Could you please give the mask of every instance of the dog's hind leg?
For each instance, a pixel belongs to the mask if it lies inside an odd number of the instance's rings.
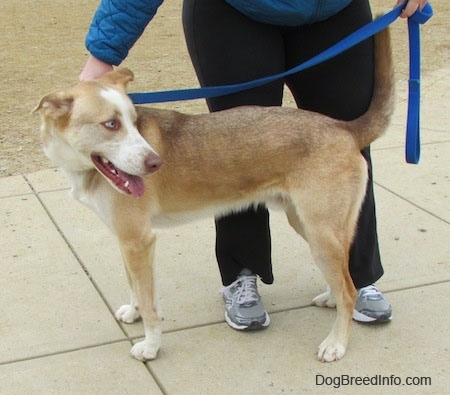
[[[303,226],[294,205],[288,204],[285,211],[287,216],[288,222],[295,231],[306,240],[306,237]],[[327,291],[319,295],[313,299],[313,303],[318,306],[323,307],[328,307],[332,308],[336,307],[336,302],[333,295],[331,291],[331,287],[327,284]]]
[[[352,315],[356,297],[356,292],[349,272],[348,265],[349,250],[358,209],[358,201],[352,202],[347,201],[339,211],[325,198],[322,202],[318,197],[321,193],[307,192],[310,196],[299,199],[291,208],[286,211],[290,223],[297,232],[302,235],[308,243],[314,260],[320,269],[330,288],[330,292],[315,299],[316,304],[331,306],[336,302],[337,312],[337,317],[331,332],[319,347],[318,359],[327,362],[341,359],[345,353],[347,345],[352,319]],[[345,207],[354,207],[346,211]]]
[[[300,220],[300,218],[295,207],[292,203],[284,203],[286,204],[285,209],[285,211],[289,225],[304,239],[306,240],[306,237],[303,226]]]
[[[325,231],[310,238],[309,243],[314,260],[319,267],[334,297],[337,309],[337,317],[332,329],[327,337],[319,346],[318,357],[319,360],[328,362],[341,359],[345,353],[348,341],[352,319],[352,313],[354,308],[356,293],[348,268],[348,246],[340,241],[333,232],[329,232]],[[331,295],[327,295],[325,304],[331,303]]]
[[[314,157],[317,162],[310,169],[315,169],[315,173],[310,173],[308,178],[302,180],[301,187],[293,188],[289,194],[300,225],[294,226],[294,230],[300,226],[303,236],[308,243],[314,260],[320,269],[331,291],[314,299],[315,303],[321,305],[331,305],[335,303],[330,296],[334,296],[337,309],[337,315],[336,320],[329,334],[319,346],[318,359],[322,361],[332,361],[341,359],[345,353],[348,342],[356,296],[356,291],[348,267],[350,247],[353,240],[360,208],[364,197],[367,181],[367,165],[361,154],[351,148],[352,152],[342,149],[336,157],[332,166],[324,166],[328,158]],[[295,186],[295,178],[290,185]]]
[[[313,299],[313,304],[320,307],[324,307],[335,308],[336,306],[336,301],[331,290],[331,288],[328,284],[325,292],[320,294]]]

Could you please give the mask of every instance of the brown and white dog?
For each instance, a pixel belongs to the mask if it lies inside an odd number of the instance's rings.
[[[66,175],[72,186],[72,196],[95,211],[119,239],[132,292],[131,302],[117,310],[116,318],[129,324],[142,317],[145,330],[145,340],[134,345],[130,353],[140,361],[156,358],[161,342],[161,320],[156,307],[153,268],[155,236],[152,230],[155,223],[177,221],[202,214],[217,215],[259,204],[275,202],[285,210],[290,224],[309,244],[312,255],[332,290],[313,299],[316,305],[332,305],[332,293],[336,301],[337,317],[331,332],[319,346],[318,360],[331,361],[342,358],[347,346],[356,294],[348,268],[348,256],[367,182],[367,165],[360,152],[385,131],[393,111],[393,72],[389,32],[385,29],[375,37],[375,82],[372,102],[366,114],[351,122],[335,120],[317,113],[291,108],[246,106],[209,114],[188,115],[173,111],[134,106],[126,94],[126,84],[134,78],[127,68],[112,72],[97,80],[81,83],[70,89],[57,91],[42,98],[35,110],[43,110],[41,131],[45,153]]]

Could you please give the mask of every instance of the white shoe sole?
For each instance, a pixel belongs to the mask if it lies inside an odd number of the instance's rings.
[[[266,311],[265,317],[265,321],[261,324],[256,321],[253,322],[249,325],[240,325],[232,321],[229,317],[227,311],[225,311],[225,319],[228,325],[234,329],[239,330],[254,330],[261,329],[267,327],[270,323],[270,319],[268,314]]]
[[[356,321],[366,323],[373,323],[378,322],[382,323],[383,322],[388,322],[392,320],[392,314],[388,319],[384,320],[377,320],[376,318],[370,317],[361,313],[356,310],[354,310],[353,313],[353,319]]]

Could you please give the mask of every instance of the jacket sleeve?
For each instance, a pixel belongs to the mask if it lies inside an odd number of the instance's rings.
[[[92,20],[85,42],[87,48],[90,53],[97,58],[109,64],[118,65],[125,59],[134,44],[142,34],[147,25],[154,16],[159,6],[162,4],[163,0],[102,0]]]

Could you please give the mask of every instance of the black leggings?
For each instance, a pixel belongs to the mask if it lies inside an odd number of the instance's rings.
[[[276,74],[294,67],[330,46],[372,19],[368,0],[355,0],[337,15],[323,22],[297,27],[276,26],[255,22],[237,11],[223,0],[184,0],[183,11],[183,23],[188,49],[201,86],[211,86],[238,83]],[[255,105],[270,106],[282,104],[283,86],[287,84],[295,99],[298,107],[319,112],[338,119],[347,120],[355,119],[366,111],[371,100],[373,84],[373,41],[369,39],[333,59],[280,81],[239,93],[206,100],[210,111],[216,111],[241,105]],[[258,274],[265,283],[273,283],[269,215],[265,206],[216,219],[216,253],[223,284],[228,285],[234,281],[242,268],[247,268]],[[362,152],[369,165],[369,180],[356,235],[350,254],[350,273],[357,288],[371,284],[383,275],[378,246],[370,153],[368,148]]]

